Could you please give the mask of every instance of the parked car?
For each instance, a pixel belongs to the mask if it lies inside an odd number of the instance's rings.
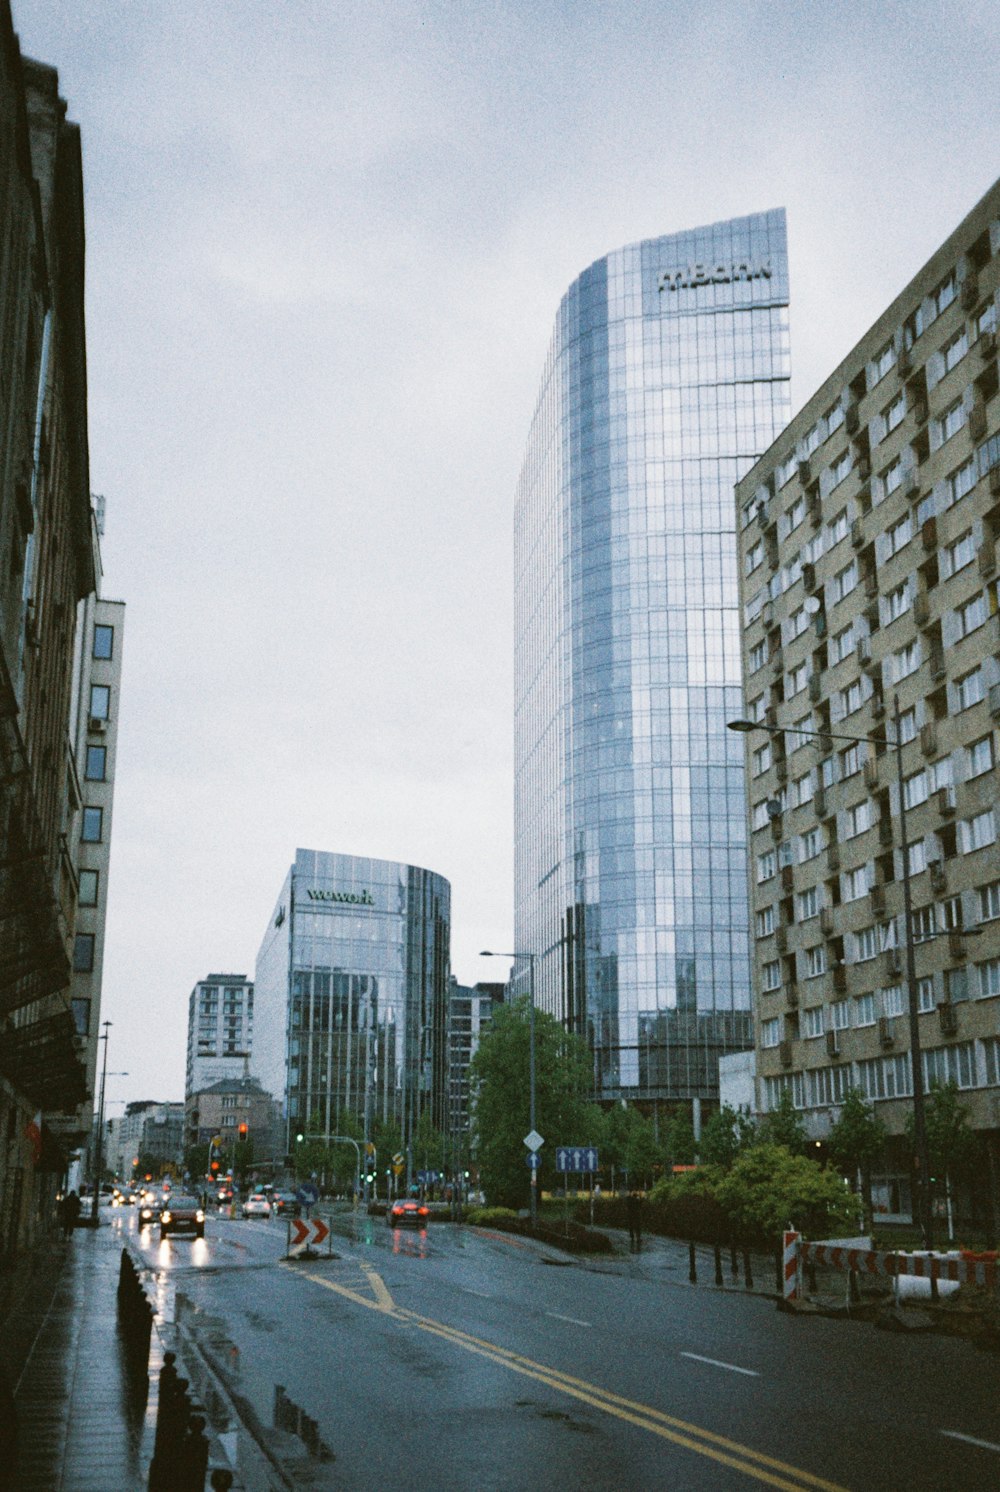
[[[429,1210],[425,1204],[415,1199],[398,1199],[389,1206],[386,1213],[387,1222],[390,1227],[397,1227],[402,1225],[411,1224],[421,1227],[426,1225],[429,1214]]]
[[[161,1239],[171,1233],[184,1232],[193,1232],[197,1238],[203,1238],[205,1230],[205,1214],[197,1197],[182,1193],[172,1193],[165,1200],[159,1216],[160,1233]]]
[[[262,1193],[253,1193],[245,1198],[242,1204],[241,1213],[244,1219],[256,1217],[271,1218],[271,1205],[266,1195]]]

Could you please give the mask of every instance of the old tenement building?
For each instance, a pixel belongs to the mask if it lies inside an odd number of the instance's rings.
[[[986,1218],[1000,1167],[1000,775],[997,764],[1000,681],[997,540],[1000,529],[1000,408],[996,343],[1000,286],[1000,187],[998,182],[918,274],[737,487],[741,583],[759,1107],[770,1110],[787,1087],[814,1137],[822,1139],[852,1086],[873,1103],[894,1139],[875,1197],[882,1215],[908,1216],[912,1206],[911,1147],[903,1139],[913,1103],[911,989],[923,1087],[954,1081],[971,1122],[988,1140],[970,1202]],[[907,891],[913,906],[908,940],[905,913]]]

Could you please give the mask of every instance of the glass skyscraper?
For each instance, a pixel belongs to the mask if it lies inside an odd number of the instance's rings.
[[[300,1130],[316,1121],[319,1134],[335,1133],[339,1112],[347,1109],[361,1121],[366,1136],[379,1121],[397,1121],[405,1143],[422,1112],[428,1111],[438,1129],[444,1129],[447,1112],[448,1012],[450,943],[450,885],[442,876],[405,864],[299,848],[282,888],[258,955],[254,988],[254,1073],[281,1104],[287,1128]]]
[[[717,1056],[752,1044],[743,749],[724,723],[742,713],[734,487],[790,417],[785,212],[777,210],[630,245],[596,262],[571,286],[560,305],[518,489],[515,526],[515,934],[517,950],[534,954],[535,1000],[587,1039],[594,1053],[594,1095],[600,1099],[679,1100],[718,1094]]]

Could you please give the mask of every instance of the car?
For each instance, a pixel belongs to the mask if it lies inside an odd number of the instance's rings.
[[[271,1204],[274,1215],[298,1217],[301,1211],[300,1203],[294,1193],[282,1191],[273,1191],[271,1198]]]
[[[390,1227],[396,1227],[407,1224],[412,1224],[421,1227],[426,1225],[429,1214],[429,1210],[425,1204],[415,1199],[398,1199],[389,1206],[386,1213],[387,1222]]]
[[[216,1199],[219,1206],[223,1206],[230,1205],[233,1201],[233,1190],[229,1187],[224,1186],[219,1188]]]
[[[271,1205],[266,1195],[262,1193],[253,1193],[245,1198],[241,1208],[242,1218],[247,1219],[256,1217],[271,1218]]]
[[[161,1194],[147,1190],[142,1194],[139,1209],[139,1227],[150,1225],[159,1216],[163,1208],[165,1199]]]
[[[193,1232],[197,1238],[203,1238],[205,1230],[205,1215],[199,1198],[189,1194],[172,1192],[169,1197],[165,1197],[159,1216],[160,1235],[161,1239],[171,1233],[184,1232]]]

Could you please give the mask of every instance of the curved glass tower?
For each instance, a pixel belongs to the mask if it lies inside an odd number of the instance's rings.
[[[590,266],[570,288],[560,305],[518,489],[515,526],[515,933],[517,950],[533,953],[536,1001],[588,1039],[594,1054],[595,1097],[674,1101],[718,1094],[717,1056],[752,1044],[742,743],[724,724],[742,713],[734,487],[790,417],[785,214],[778,210],[627,246]]]
[[[346,1109],[361,1119],[366,1137],[377,1121],[396,1120],[406,1142],[425,1109],[441,1130],[446,1120],[447,1010],[450,948],[450,885],[442,876],[406,864],[298,848],[256,959],[253,1071],[282,1104],[286,1126],[300,1128],[315,1118],[322,1134],[334,1133],[339,1112]]]

